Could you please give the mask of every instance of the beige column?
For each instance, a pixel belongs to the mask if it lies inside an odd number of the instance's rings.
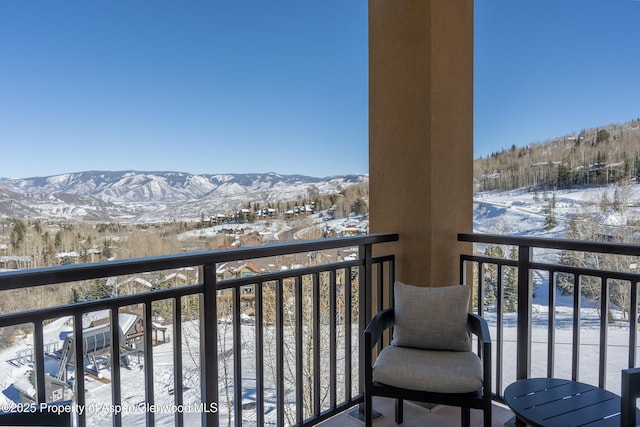
[[[397,278],[410,283],[435,286],[459,283],[459,254],[469,249],[468,244],[457,242],[457,233],[472,231],[473,103],[473,0],[369,0],[369,112],[370,232],[398,232],[401,240],[391,246],[397,257]]]

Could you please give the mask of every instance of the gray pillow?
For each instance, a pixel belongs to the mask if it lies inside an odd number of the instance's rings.
[[[471,347],[470,340],[466,327],[470,292],[468,286],[424,287],[411,286],[398,281],[394,283],[395,313],[395,318],[392,344],[398,346],[437,350],[462,351],[470,351]]]

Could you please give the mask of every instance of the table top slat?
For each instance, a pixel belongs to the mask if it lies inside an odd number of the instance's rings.
[[[517,417],[534,426],[552,427],[563,426],[580,426],[584,425],[605,427],[612,426],[619,426],[621,402],[620,396],[599,387],[579,382],[554,378],[531,378],[517,381],[506,388],[504,394],[505,402],[513,410]]]
[[[551,402],[562,401],[568,396],[574,396],[580,393],[587,393],[595,388],[594,386],[573,382],[567,382],[565,383],[552,386],[554,387],[541,388],[535,387],[527,393],[517,393],[513,398],[513,404],[517,405],[523,409],[530,407],[534,407],[551,403]],[[526,388],[521,389],[514,390],[526,392]]]
[[[603,425],[620,426],[620,399],[613,399],[602,402],[595,403],[586,407],[582,407],[578,410],[574,410],[560,414],[556,416],[548,416],[544,421],[551,423],[548,425],[556,425],[560,426],[571,425],[592,425],[590,424],[599,421],[604,421]]]

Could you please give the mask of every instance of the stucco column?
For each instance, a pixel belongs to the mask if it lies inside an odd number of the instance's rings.
[[[435,286],[459,283],[459,254],[469,250],[468,243],[457,243],[457,233],[472,231],[473,105],[473,0],[369,0],[369,112],[370,232],[399,232],[400,241],[391,245],[397,257],[397,279],[411,283]]]

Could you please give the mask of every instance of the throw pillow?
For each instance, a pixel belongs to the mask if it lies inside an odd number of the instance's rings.
[[[394,285],[395,311],[395,320],[392,344],[398,346],[437,350],[462,351],[470,351],[470,340],[466,326],[470,291],[469,287],[460,285],[441,287],[419,287],[410,285],[397,281]]]

